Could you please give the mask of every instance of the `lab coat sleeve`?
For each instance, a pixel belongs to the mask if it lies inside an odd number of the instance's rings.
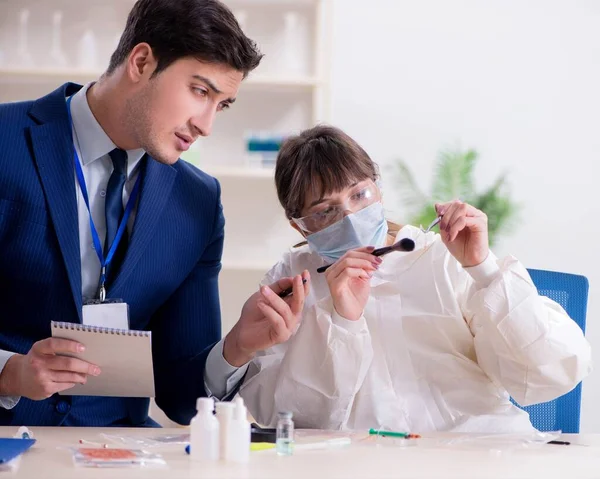
[[[480,266],[464,269],[451,258],[455,287],[464,317],[474,337],[474,343],[478,364],[494,382],[505,389],[521,406],[549,401],[572,390],[592,370],[591,349],[580,328],[566,313],[560,305],[546,297],[540,296],[525,267],[511,255],[499,261],[492,252]]]
[[[246,379],[240,392],[253,416],[259,424],[275,428],[278,411],[291,411],[297,428],[343,429],[352,409],[354,399],[364,380],[373,356],[370,334],[364,317],[356,321],[350,321],[336,314],[331,299],[327,297],[304,311],[300,325],[294,335],[284,344],[278,345],[262,353],[251,362]]]

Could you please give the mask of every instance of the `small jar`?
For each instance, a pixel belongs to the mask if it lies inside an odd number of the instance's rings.
[[[279,456],[289,456],[293,454],[294,438],[294,424],[292,418],[293,414],[290,412],[280,412],[278,415],[278,419],[276,431],[276,451]]]

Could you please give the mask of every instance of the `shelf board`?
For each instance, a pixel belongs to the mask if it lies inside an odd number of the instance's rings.
[[[86,83],[96,79],[103,73],[98,71],[74,69],[53,69],[13,68],[0,68],[0,80],[9,80],[20,81],[24,79],[28,79],[40,81],[44,81],[63,80],[67,81],[72,80],[80,80]]]
[[[252,262],[246,260],[238,262],[228,260],[224,260],[222,264],[222,270],[233,271],[246,271],[263,273],[267,273],[276,263],[275,261],[271,263],[258,261]]]
[[[206,173],[219,179],[260,179],[273,180],[274,176],[274,169],[270,168],[257,168],[238,166],[240,167],[232,166],[222,166],[208,165],[204,166],[200,164],[196,166]]]
[[[250,7],[306,7],[313,6],[325,0],[222,0],[229,8]],[[131,3],[135,3],[135,0],[122,0]]]
[[[268,7],[304,7],[313,6],[323,0],[224,0],[224,2],[229,8]]]
[[[27,80],[46,81],[51,81],[60,80],[65,81],[76,80],[85,83],[98,79],[102,75],[102,71],[71,69],[43,69],[21,68],[0,68],[0,80],[17,81]],[[319,86],[322,82],[318,79],[310,76],[301,76],[295,77],[291,76],[271,75],[251,75],[243,81],[242,86],[265,87],[304,88],[311,88]]]
[[[247,79],[241,85],[254,86],[262,86],[285,87],[292,88],[296,87],[303,88],[311,88],[319,86],[322,83],[317,78],[309,76],[300,76],[296,77],[290,76],[268,75],[252,75],[252,72]]]

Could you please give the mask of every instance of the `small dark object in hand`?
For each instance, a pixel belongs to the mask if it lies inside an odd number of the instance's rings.
[[[284,298],[292,294],[293,292],[293,286],[290,287],[284,290],[279,293],[278,294],[279,297]],[[306,284],[307,280],[305,279],[303,279],[301,283]]]
[[[371,254],[377,257],[379,257],[394,251],[404,251],[409,252],[414,250],[415,244],[413,240],[408,238],[404,238],[390,246],[380,248],[374,250]],[[318,268],[316,273],[323,273],[333,264],[329,264]]]

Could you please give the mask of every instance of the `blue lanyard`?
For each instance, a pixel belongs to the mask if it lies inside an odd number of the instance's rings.
[[[110,247],[105,259],[103,250],[97,230],[93,221],[89,203],[89,199],[85,179],[80,161],[73,141],[74,153],[74,161],[77,179],[88,211],[91,231],[94,247],[101,265],[101,272],[99,284],[99,300],[104,301],[106,296],[105,284],[106,280],[106,270],[113,258],[118,245],[124,234],[126,229],[128,220],[134,208],[139,191],[141,175],[138,176],[125,209],[124,214],[113,242]],[[71,113],[71,103],[72,97],[67,98],[67,109],[70,126],[73,128],[73,123]]]

